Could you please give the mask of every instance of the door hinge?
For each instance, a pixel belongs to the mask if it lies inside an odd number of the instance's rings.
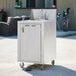
[[[24,27],[22,27],[22,33],[24,33]]]

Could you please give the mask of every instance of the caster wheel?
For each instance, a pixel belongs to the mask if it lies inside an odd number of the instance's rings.
[[[44,65],[41,65],[40,70],[44,70]]]
[[[53,67],[55,64],[55,60],[51,60],[53,61],[51,63]]]
[[[20,67],[23,68],[24,68],[24,63],[20,63]]]

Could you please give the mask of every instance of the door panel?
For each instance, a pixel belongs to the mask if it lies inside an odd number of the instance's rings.
[[[40,62],[40,25],[24,25],[24,33],[22,33],[22,37],[20,38],[22,38],[21,45],[21,50],[22,48],[21,53],[22,60],[27,61],[35,61]]]

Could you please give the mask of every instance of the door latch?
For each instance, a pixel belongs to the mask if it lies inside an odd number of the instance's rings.
[[[22,31],[24,34],[24,27],[22,27]]]

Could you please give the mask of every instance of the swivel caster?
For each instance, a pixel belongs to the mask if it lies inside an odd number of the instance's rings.
[[[24,62],[20,63],[20,66],[23,70],[24,66],[24,63],[22,63]]]
[[[44,70],[44,65],[41,65],[40,70]]]
[[[55,64],[55,60],[52,60],[51,63],[53,67]]]
[[[27,71],[31,71],[32,69],[28,67],[26,68],[24,68],[24,63],[22,63],[24,62],[20,63],[20,68],[21,66],[22,70]]]

